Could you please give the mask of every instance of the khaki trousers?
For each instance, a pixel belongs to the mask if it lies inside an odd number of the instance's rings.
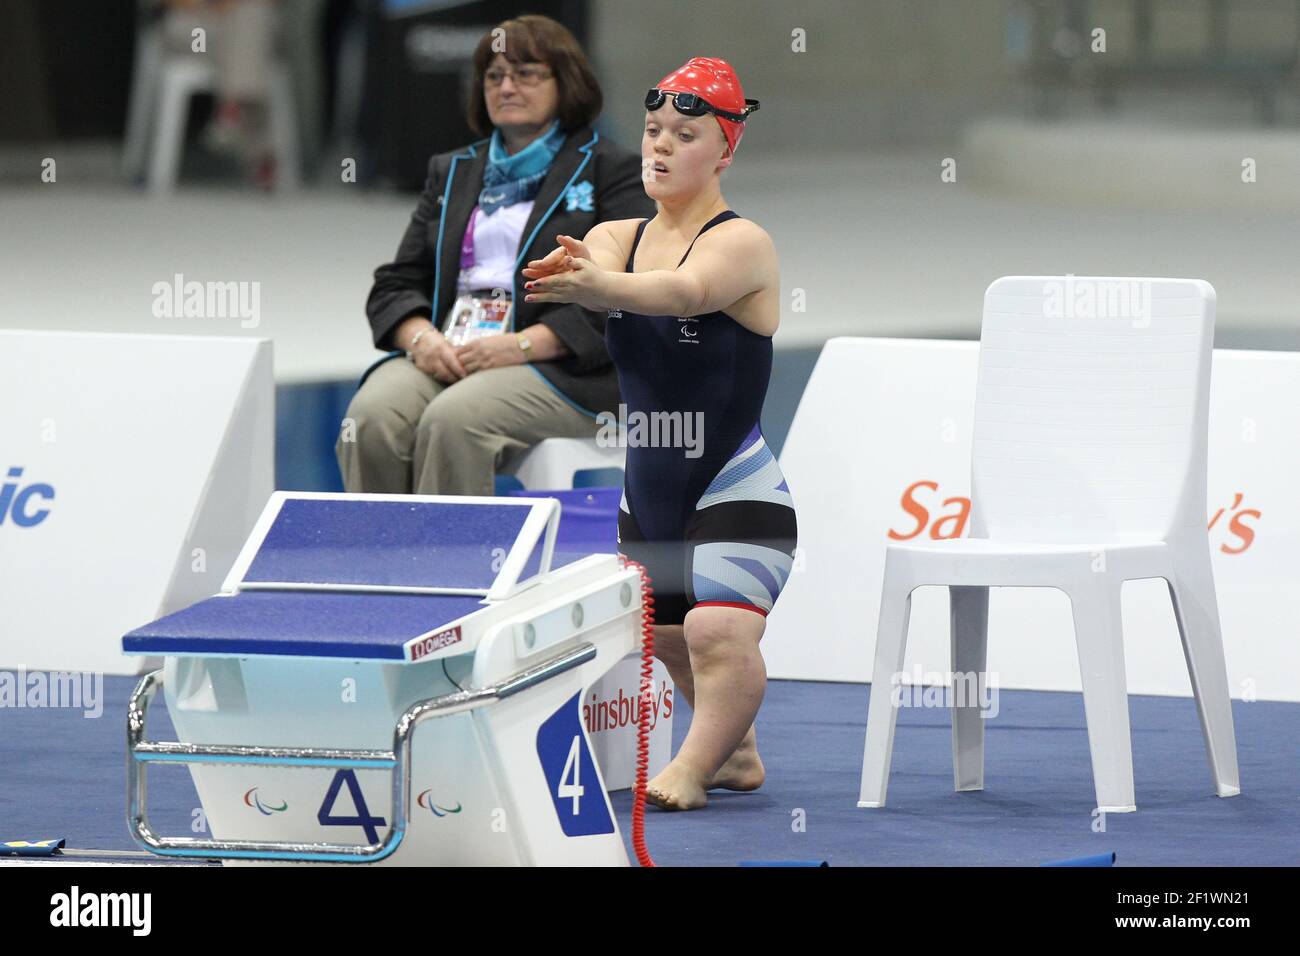
[[[407,357],[389,359],[374,370],[351,401],[335,448],[347,492],[470,495],[493,496],[495,471],[509,459],[548,437],[595,438],[600,424],[574,407],[534,369],[523,365],[479,370],[448,386],[418,369]]]

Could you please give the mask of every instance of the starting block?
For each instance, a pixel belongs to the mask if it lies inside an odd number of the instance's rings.
[[[164,656],[164,668],[143,676],[128,709],[128,825],[138,844],[159,855],[250,861],[380,862],[402,865],[628,865],[627,853],[581,716],[582,692],[642,644],[641,574],[612,554],[592,554],[556,569],[551,568],[561,505],[554,499],[292,493],[273,494],[219,594],[124,635],[125,654]],[[211,838],[161,837],[148,825],[146,771],[156,761],[188,764]],[[146,739],[148,706],[161,686],[179,742]]]

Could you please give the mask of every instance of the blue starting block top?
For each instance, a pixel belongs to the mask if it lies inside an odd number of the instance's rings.
[[[407,645],[448,631],[446,641],[459,641],[458,621],[485,608],[482,598],[461,595],[310,591],[246,591],[227,596],[214,596],[128,633],[123,639],[123,651],[129,654],[227,656],[259,655],[401,661],[409,659]]]
[[[508,554],[516,550],[535,499],[526,499],[522,508],[514,499],[477,499],[491,504],[467,504],[455,498],[353,496],[345,497],[285,497],[253,550],[246,546],[235,567],[241,588],[303,585],[479,591],[485,595],[497,580]],[[545,541],[537,528],[517,578],[528,579],[539,573]]]
[[[548,498],[491,498],[434,496],[339,495],[277,492],[271,497],[219,594],[124,635],[122,649],[129,654],[230,656],[257,655],[416,660],[432,647],[460,641],[458,621],[516,592],[550,569],[559,517],[559,502]]]

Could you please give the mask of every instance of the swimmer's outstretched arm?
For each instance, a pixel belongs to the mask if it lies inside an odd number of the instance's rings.
[[[535,260],[538,269],[525,269],[525,276],[536,273],[527,286],[526,301],[573,302],[594,310],[621,309],[642,314],[694,316],[724,309],[751,293],[778,283],[776,252],[768,234],[750,220],[736,220],[699,237],[686,262],[676,269],[629,273],[622,271],[627,255],[612,235],[607,222],[596,225],[581,242],[562,236],[559,247],[542,260]]]

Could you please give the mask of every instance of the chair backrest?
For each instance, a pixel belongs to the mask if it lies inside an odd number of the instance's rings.
[[[1208,404],[1216,296],[1208,282],[1191,279],[1015,276],[997,279],[985,292],[972,449],[972,536],[1033,541],[1166,540],[1175,530],[1205,528]]]

